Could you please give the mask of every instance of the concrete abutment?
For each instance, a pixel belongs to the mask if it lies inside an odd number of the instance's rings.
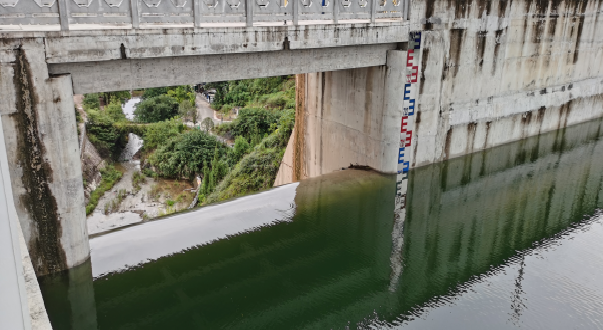
[[[0,84],[3,98],[0,109],[15,208],[36,275],[41,276],[61,271],[83,263],[89,258],[89,250],[79,149],[73,100],[72,81],[69,75],[49,76],[45,59],[44,38],[14,39],[2,44],[2,54],[0,58]]]

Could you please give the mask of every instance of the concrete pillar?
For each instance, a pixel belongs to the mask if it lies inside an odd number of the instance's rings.
[[[380,66],[296,75],[296,124],[274,185],[289,183],[339,170],[352,164],[367,165],[381,172],[396,173],[401,130],[406,76],[406,51],[390,49],[387,53],[387,62],[385,66]]]
[[[82,178],[71,79],[70,75],[49,76],[45,56],[44,40],[40,38],[25,39],[6,39],[0,46],[0,93],[2,97],[0,112],[14,203],[36,275],[40,276],[53,273],[79,265],[89,258],[89,248],[86,221]]]

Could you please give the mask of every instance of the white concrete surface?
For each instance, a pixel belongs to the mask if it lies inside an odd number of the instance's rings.
[[[0,118],[0,265],[0,293],[0,328],[4,329],[27,330],[32,329],[28,308],[28,300],[21,254],[21,248],[19,244],[20,229],[16,211],[14,206],[13,195],[9,173],[5,141],[2,125],[2,118]]]
[[[36,277],[23,235],[19,227],[19,239],[23,270],[27,295],[28,308],[32,330],[53,330],[47,314],[42,295],[37,278]]]

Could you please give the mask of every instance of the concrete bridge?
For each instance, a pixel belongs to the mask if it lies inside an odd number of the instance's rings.
[[[15,267],[6,270],[7,281],[17,281],[21,266],[17,238],[22,231],[36,274],[41,276],[79,265],[89,258],[81,168],[72,94],[293,74],[297,74],[297,122],[276,182],[284,183],[320,175],[354,163],[365,164],[385,172],[399,172],[402,187],[407,169],[462,155],[603,116],[603,31],[599,22],[603,1],[597,0],[536,1],[442,0],[391,1],[371,0],[302,1],[176,0],[101,0],[7,0],[0,3],[0,116],[2,123],[0,158],[4,195],[0,198],[3,214],[3,233],[10,233],[0,249]],[[0,299],[10,301],[22,297],[18,290]]]

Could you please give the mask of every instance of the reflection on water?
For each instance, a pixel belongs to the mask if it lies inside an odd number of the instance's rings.
[[[149,222],[91,239],[92,262],[61,276],[40,279],[53,329],[361,329],[510,328],[598,328],[603,320],[603,285],[595,280],[603,269],[602,242],[603,220],[596,210],[603,207],[603,144],[600,120],[543,135],[409,172],[404,208],[396,194],[396,177],[369,172],[343,171],[282,188],[167,219]],[[125,265],[140,265],[125,269]]]

